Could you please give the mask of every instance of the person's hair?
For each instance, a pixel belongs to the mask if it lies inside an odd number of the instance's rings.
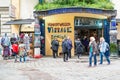
[[[101,37],[100,40],[105,41],[104,37]]]
[[[95,38],[94,37],[90,37],[91,40],[92,38],[92,41],[95,41]]]
[[[18,44],[18,42],[16,41],[13,43]]]
[[[20,41],[20,43],[23,43],[23,41]]]

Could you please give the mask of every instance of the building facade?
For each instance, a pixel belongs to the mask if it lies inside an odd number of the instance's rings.
[[[116,10],[105,10],[90,8],[84,8],[76,7],[72,8],[61,8],[49,10],[43,11],[35,11],[34,14],[37,22],[38,20],[39,22],[38,24],[43,28],[40,28],[41,34],[42,37],[43,33],[42,31],[46,31],[45,32],[43,37],[45,38],[45,54],[48,55],[52,55],[52,50],[50,49],[51,45],[51,43],[52,39],[57,38],[59,40],[60,44],[59,49],[59,53],[61,53],[61,45],[62,41],[66,36],[70,36],[70,37],[72,41],[73,46],[72,51],[72,56],[74,56],[75,50],[75,45],[74,47],[75,39],[78,37],[82,39],[83,39],[84,35],[85,36],[89,39],[90,36],[94,36],[98,41],[101,36],[103,36],[105,38],[108,43],[110,43],[110,35],[109,35],[111,20],[113,18],[115,18],[116,14]],[[43,24],[45,25],[42,25]]]
[[[9,15],[9,7],[11,3],[10,0],[0,0],[0,34],[3,35],[4,33],[8,33],[9,37],[11,35],[12,29],[11,31],[11,26],[9,25],[3,25],[4,23],[12,19]]]

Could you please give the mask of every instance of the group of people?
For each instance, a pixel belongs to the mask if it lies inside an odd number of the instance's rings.
[[[30,44],[29,46],[30,40],[29,42],[30,39],[28,35],[29,34],[21,34],[20,37],[16,36],[14,32],[12,35],[13,36],[9,38],[7,35],[7,33],[5,33],[5,34],[1,39],[1,45],[3,48],[3,50],[2,55],[4,60],[5,60],[11,57],[12,56],[16,57],[15,58],[15,62],[17,62],[17,57],[19,56],[20,59],[18,60],[21,62],[25,62],[26,61],[26,57],[28,52],[30,49]]]
[[[108,63],[109,66],[110,62],[109,56],[110,56],[109,50],[110,48],[108,43],[104,41],[106,40],[102,37],[101,36],[99,44],[97,44],[94,37],[90,37],[89,48],[89,67],[93,66],[92,65],[92,57],[94,57],[94,66],[98,65],[97,64],[97,58],[96,57],[98,53],[100,57],[100,63],[98,64],[103,64],[103,57],[104,55]]]
[[[89,67],[93,66],[92,65],[92,58],[94,58],[94,66],[98,65],[97,64],[97,57],[96,57],[99,53],[100,59],[100,63],[98,64],[103,64],[103,57],[104,55],[107,61],[109,65],[110,63],[110,61],[109,56],[110,56],[109,52],[109,48],[110,48],[108,43],[104,41],[106,40],[102,37],[100,39],[99,43],[96,43],[96,41],[94,37],[90,37],[89,44],[87,48],[88,49],[89,57]],[[72,42],[68,36],[67,38],[63,39],[62,44],[62,49],[63,57],[63,61],[65,62],[69,59],[67,58],[71,58],[71,50],[73,46],[72,47]],[[84,46],[79,38],[76,40],[75,47],[76,45],[75,50],[78,57],[79,59],[82,53],[83,53],[85,49],[84,50]],[[55,38],[53,41],[52,39],[51,46],[52,44],[51,48],[53,52],[53,56],[55,59],[58,55],[59,41]]]
[[[62,52],[64,57],[63,58],[63,59],[65,62],[69,59],[67,58],[71,58],[71,50],[73,46],[72,47],[72,42],[69,36],[67,37],[64,39],[63,38],[62,45]],[[53,58],[56,58],[58,55],[59,42],[56,37],[53,41],[52,39],[51,46],[52,44],[51,48],[53,52]]]

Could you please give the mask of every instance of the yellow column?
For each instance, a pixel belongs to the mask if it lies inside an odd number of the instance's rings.
[[[15,6],[16,7],[15,12],[15,19],[19,19],[20,17],[20,0],[11,0],[11,4]],[[12,33],[20,34],[19,33],[19,26],[21,25],[11,25],[12,29]]]

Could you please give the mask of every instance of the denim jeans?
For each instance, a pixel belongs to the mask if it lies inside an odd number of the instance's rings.
[[[26,58],[25,54],[24,56],[20,56],[20,61],[21,63],[23,58],[24,63],[26,61],[25,56]]]
[[[58,52],[54,50],[53,51],[53,58],[59,57],[58,56]]]
[[[71,57],[71,49],[68,49],[68,55],[70,59]]]
[[[108,52],[103,53],[105,52],[100,52],[100,64],[103,64],[103,57],[104,55],[106,59],[108,63],[109,64],[110,64],[110,60],[109,57]]]
[[[15,60],[16,63],[17,61],[17,53],[15,52],[13,52]]]
[[[67,61],[69,56],[68,52],[64,52],[66,53],[63,53],[63,61],[66,62]]]
[[[97,61],[96,54],[94,54],[91,52],[89,52],[89,66],[92,66],[92,57],[94,57],[94,66],[98,65],[97,64]]]

